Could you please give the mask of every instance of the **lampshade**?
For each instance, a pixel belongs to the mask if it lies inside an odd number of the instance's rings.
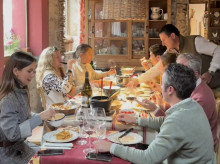
[[[145,19],[146,17],[146,0],[103,0],[103,18],[106,19],[118,19],[116,20],[125,19]]]

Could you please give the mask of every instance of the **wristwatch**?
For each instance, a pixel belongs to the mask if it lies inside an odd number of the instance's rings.
[[[214,71],[209,71],[209,73],[212,77],[215,73]]]
[[[72,71],[70,70],[68,70],[68,73],[72,73]]]

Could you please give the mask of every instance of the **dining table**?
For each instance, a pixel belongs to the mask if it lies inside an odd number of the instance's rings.
[[[62,155],[45,156],[41,156],[40,159],[40,164],[74,164],[72,163],[79,164],[105,164],[106,162],[101,161],[93,160],[86,159],[86,154],[83,153],[83,150],[89,147],[87,146],[89,145],[78,145],[77,143],[78,139],[72,142],[74,146],[73,147],[72,149],[68,150],[64,150],[64,154]],[[120,158],[116,156],[113,156],[112,160],[109,162],[107,163],[113,164],[129,164],[131,163],[127,161]],[[95,138],[92,138],[92,143],[94,139]]]
[[[64,150],[64,152],[62,155],[44,156],[40,156],[35,155],[35,158],[38,158],[40,164],[68,164],[72,163],[83,164],[88,164],[92,163],[97,164],[101,163],[105,163],[107,162],[86,159],[86,154],[83,153],[83,150],[88,147],[88,144],[84,145],[78,145],[77,142],[80,139],[77,139],[70,142],[75,146],[69,150]],[[107,118],[106,123],[107,134],[108,134],[113,131],[119,131],[123,129],[128,129],[132,127],[136,133],[143,137],[143,139],[142,143],[149,144],[150,144],[155,137],[157,133],[153,130],[133,124],[133,125],[122,123],[117,121],[117,118],[120,112],[116,111],[111,115],[106,117]],[[126,92],[126,88],[121,88],[120,94],[117,97],[118,100],[121,101],[122,105],[120,108],[125,108],[129,107],[133,104],[132,103],[128,101],[127,102],[125,98]],[[66,127],[70,126],[74,126],[73,122],[75,116],[71,115],[66,117],[64,122],[62,126],[65,128]],[[136,116],[143,117],[154,117],[153,113],[151,112],[147,112],[140,110],[135,110],[135,112]],[[120,158],[116,156],[113,156],[112,160],[107,163],[118,164],[127,164],[131,162],[129,162]],[[148,92],[143,92],[142,95],[138,95],[140,97],[144,95],[145,97],[142,98],[150,97],[151,91],[147,88],[139,88],[135,91],[138,92],[147,90],[146,91]],[[79,95],[75,97],[72,99],[75,101],[80,101],[80,97]],[[45,143],[46,141],[42,138],[41,144]],[[45,130],[43,135],[49,131]],[[99,89],[97,93],[95,94],[100,94],[100,93]],[[94,137],[91,139],[93,140],[96,138]],[[131,145],[129,146],[133,146],[135,145]],[[108,140],[107,137],[106,140]]]

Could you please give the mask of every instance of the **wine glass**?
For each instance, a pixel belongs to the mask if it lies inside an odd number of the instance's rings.
[[[105,128],[106,120],[106,116],[105,109],[101,107],[95,107],[97,108],[93,108],[92,111],[95,114],[93,114],[96,119],[96,134],[98,139],[105,139],[106,131],[106,126]]]
[[[85,121],[84,124],[83,129],[89,136],[89,148],[83,150],[84,153],[87,154],[93,152],[95,152],[95,149],[91,148],[91,135],[95,132],[96,120],[94,117],[94,113],[92,112],[88,113],[87,114],[84,121]]]
[[[87,138],[87,133],[86,135],[83,131],[84,122],[86,114],[86,112],[83,108],[79,108],[76,112],[75,117],[75,121],[78,123],[79,127],[79,137],[82,138]],[[77,144],[79,145],[83,145],[87,144],[87,141],[82,139],[78,141]]]

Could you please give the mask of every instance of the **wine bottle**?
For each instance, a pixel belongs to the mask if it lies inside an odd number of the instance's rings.
[[[86,107],[88,108],[90,107],[89,100],[89,99],[92,95],[92,90],[91,86],[89,82],[89,75],[87,71],[85,73],[85,81],[81,92],[82,100],[82,107]]]

